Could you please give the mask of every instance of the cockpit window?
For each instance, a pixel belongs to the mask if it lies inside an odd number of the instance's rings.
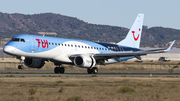
[[[22,42],[26,42],[25,41],[24,39],[16,38],[12,38],[10,41]]]
[[[11,41],[18,41],[18,43],[20,39],[18,38],[12,38]]]
[[[25,40],[23,39],[19,40],[22,42],[25,42]]]

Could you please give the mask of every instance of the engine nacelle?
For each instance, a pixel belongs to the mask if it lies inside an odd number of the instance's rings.
[[[81,55],[74,58],[74,64],[79,67],[82,67],[87,68],[94,67],[96,63],[95,59],[93,58],[95,57],[91,57],[87,55]]]
[[[42,68],[44,66],[45,62],[41,59],[29,58],[25,58],[24,63],[26,66],[33,68]]]

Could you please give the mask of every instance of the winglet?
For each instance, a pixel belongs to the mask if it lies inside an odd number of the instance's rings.
[[[170,50],[175,42],[175,40],[174,40],[169,47],[165,50],[163,51],[166,52],[170,51]]]

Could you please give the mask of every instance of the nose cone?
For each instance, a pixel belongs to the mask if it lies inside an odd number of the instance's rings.
[[[3,51],[8,54],[12,54],[15,49],[14,47],[10,46],[4,46]]]

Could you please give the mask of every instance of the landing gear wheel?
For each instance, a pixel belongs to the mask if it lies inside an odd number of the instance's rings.
[[[87,71],[88,74],[92,74],[92,72],[93,72],[91,68],[88,68]]]
[[[20,59],[20,65],[18,65],[18,69],[23,69],[23,64],[22,66],[24,59],[25,61],[25,57],[23,56],[21,56]]]
[[[54,69],[54,73],[57,74],[60,72],[60,68],[59,67],[55,67]]]
[[[65,70],[64,67],[55,67],[54,69],[54,73],[56,74],[60,74],[58,73],[63,74],[64,74]]]
[[[97,67],[93,67],[92,69],[92,73],[95,74],[99,73],[98,72],[98,68]]]
[[[18,69],[23,69],[23,65],[18,65]]]
[[[60,71],[60,74],[64,74],[65,70],[64,67],[60,67],[59,69],[60,69],[59,73]]]

